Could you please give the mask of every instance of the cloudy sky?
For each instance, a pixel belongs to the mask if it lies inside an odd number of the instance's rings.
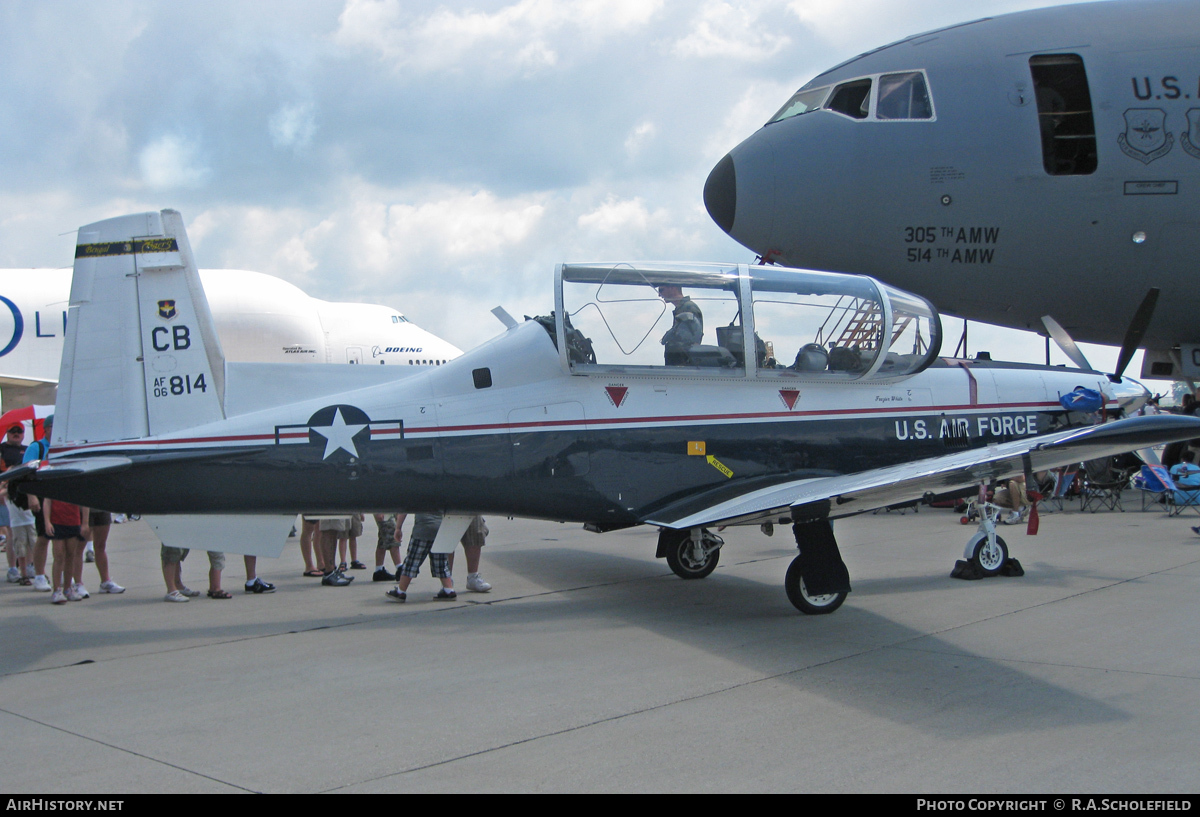
[[[88,2],[3,0],[0,11],[0,267],[68,266],[78,226],[114,215],[169,207],[182,211],[200,266],[253,269],[285,278],[319,298],[388,304],[465,349],[502,329],[487,311],[499,303],[515,315],[549,312],[553,263],[563,260],[663,259],[752,261],[754,256],[717,229],[702,206],[702,185],[715,161],[759,126],[808,78],[849,56],[907,35],[976,17],[1054,4],[1045,0],[908,0],[531,0],[449,3],[414,0],[210,0],[194,3],[119,0]],[[1042,356],[1041,339],[1019,333],[990,334],[972,328],[972,346],[1035,361]],[[1087,346],[1095,364],[1116,358]],[[956,339],[962,323],[950,320],[945,334]]]

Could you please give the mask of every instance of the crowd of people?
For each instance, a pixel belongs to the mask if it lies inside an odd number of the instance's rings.
[[[83,582],[84,562],[94,562],[100,579],[100,593],[121,594],[126,590],[111,578],[106,546],[114,515],[58,500],[42,499],[19,490],[8,492],[8,484],[0,482],[0,538],[8,561],[7,582],[49,593],[52,604],[63,604],[91,597]],[[452,577],[454,554],[430,552],[444,517],[437,513],[416,513],[405,558],[400,556],[406,512],[391,514],[375,514],[378,531],[373,582],[397,582],[384,596],[394,602],[406,602],[409,586],[428,557],[432,574],[441,584],[435,600],[452,600],[458,597]],[[358,539],[363,533],[363,513],[343,517],[303,515],[299,542],[305,565],[304,577],[320,578],[322,586],[345,587],[355,579],[347,571],[367,569],[358,558]],[[54,421],[52,415],[44,420],[45,435],[26,446],[24,425],[10,425],[0,446],[1,470],[46,458]],[[164,542],[159,550],[167,602],[186,602],[202,594],[183,583],[182,566],[190,551]],[[484,518],[475,516],[461,537],[468,570],[466,589],[484,594],[493,588],[480,574],[480,557],[488,532]],[[208,550],[208,598],[220,600],[233,598],[221,585],[226,554]],[[243,556],[246,577],[244,592],[255,594],[275,593],[276,586],[257,575],[257,556]],[[387,570],[386,561],[390,554],[393,570]],[[51,561],[50,575],[45,574],[48,557]]]

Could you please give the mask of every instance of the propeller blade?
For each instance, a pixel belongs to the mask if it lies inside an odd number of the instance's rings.
[[[1129,326],[1122,345],[1114,375],[1117,380],[1121,378],[1133,355],[1140,346],[1152,317],[1160,291],[1158,288],[1151,288],[1139,306]]]
[[[1080,369],[1092,370],[1092,367],[1067,331],[1049,315],[1042,316],[1042,321],[1050,336],[1062,350],[1067,357]]]

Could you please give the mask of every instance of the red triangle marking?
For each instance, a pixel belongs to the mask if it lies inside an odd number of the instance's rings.
[[[781,389],[779,392],[781,398],[789,410],[794,409],[795,404],[800,394],[799,390],[793,389]]]
[[[627,394],[627,387],[621,386],[607,386],[605,388],[610,400],[614,406],[619,408],[622,404]]]

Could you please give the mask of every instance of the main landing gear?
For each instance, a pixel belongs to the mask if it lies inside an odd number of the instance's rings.
[[[841,557],[832,528],[832,524],[826,517],[797,521],[793,525],[793,531],[800,554],[790,564],[785,577],[785,589],[788,599],[800,611],[809,615],[831,614],[842,605],[851,589],[847,569]]]
[[[841,558],[828,518],[793,523],[793,531],[801,553],[791,563],[786,573],[784,587],[788,598],[795,607],[806,614],[817,615],[832,613],[842,605],[850,589],[848,571]],[[710,575],[716,568],[723,539],[706,529],[675,530],[662,528],[659,535],[656,557],[666,559],[672,571],[682,579],[699,579]]]
[[[683,579],[701,579],[711,574],[718,564],[720,549],[724,542],[722,538],[706,529],[675,530],[663,528],[660,531],[656,556],[667,560],[668,565],[677,576]]]
[[[842,605],[847,596],[847,592],[840,592],[820,594],[813,594],[808,591],[803,577],[802,556],[797,556],[790,564],[786,573],[784,585],[788,599],[797,609],[806,614],[815,615],[832,613]]]

